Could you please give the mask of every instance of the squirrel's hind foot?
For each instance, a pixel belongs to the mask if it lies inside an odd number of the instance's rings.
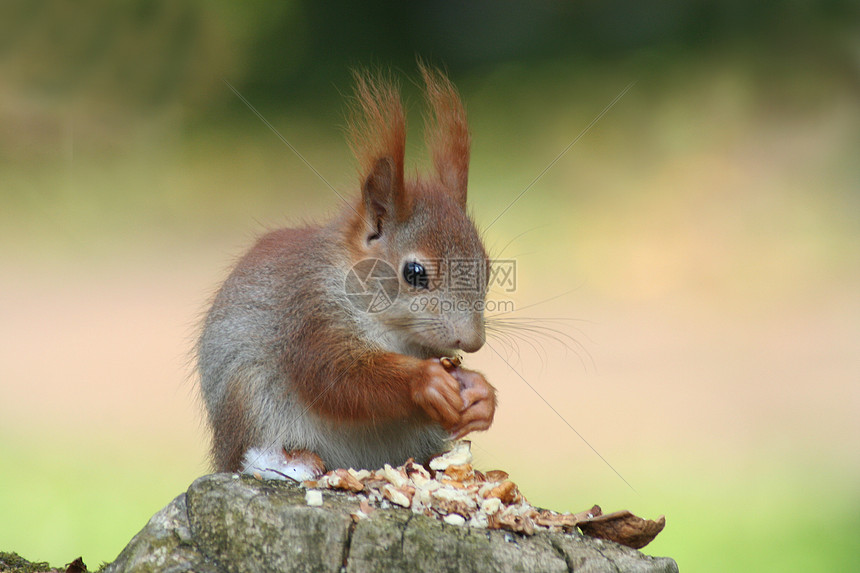
[[[325,467],[319,456],[309,450],[293,450],[288,452],[284,449],[276,450],[264,450],[260,448],[250,448],[244,455],[241,473],[249,475],[257,475],[263,479],[271,479],[284,480],[289,479],[299,482],[313,480],[321,476],[325,471]]]

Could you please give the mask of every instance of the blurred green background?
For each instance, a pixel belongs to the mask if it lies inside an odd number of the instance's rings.
[[[351,66],[376,65],[393,69],[403,80],[412,128],[407,153],[416,166],[423,156],[415,56],[446,66],[468,105],[474,140],[469,196],[477,222],[486,228],[631,81],[636,85],[485,233],[494,255],[518,260],[517,291],[493,296],[511,299],[538,330],[515,329],[468,360],[500,388],[500,408],[492,431],[473,437],[479,468],[506,468],[534,504],[575,512],[595,503],[649,517],[666,514],[668,527],[645,552],[673,556],[685,571],[848,571],[860,562],[860,204],[860,13],[857,2],[748,3],[739,1],[637,2],[386,2],[368,6],[348,2],[5,1],[0,8],[0,537],[0,548],[61,565],[81,555],[90,567],[112,560],[149,517],[207,470],[207,442],[189,360],[197,319],[232,262],[265,228],[324,218],[340,207],[338,199],[222,82],[228,79],[342,194],[356,191],[355,170],[342,137]],[[635,493],[532,392],[521,375],[635,488]]]

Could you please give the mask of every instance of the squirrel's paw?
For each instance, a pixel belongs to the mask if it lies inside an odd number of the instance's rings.
[[[451,431],[453,439],[459,439],[471,432],[487,430],[492,425],[496,406],[495,390],[480,373],[460,368],[456,368],[451,371],[451,375],[459,382],[461,397],[464,404],[458,426]]]
[[[413,400],[424,409],[431,420],[438,423],[447,431],[453,439],[459,439],[471,432],[486,430],[492,423],[496,405],[495,390],[480,373],[462,368],[452,360],[446,358],[444,362],[439,359],[431,359],[423,362],[420,376],[416,376],[416,387],[413,391]]]
[[[420,373],[414,381],[413,396],[413,401],[422,408],[431,420],[438,423],[447,430],[456,427],[460,419],[460,412],[463,407],[463,403],[460,393],[459,382],[449,374],[438,359],[430,359],[422,362]]]
[[[265,450],[258,448],[251,448],[244,454],[242,474],[257,475],[263,479],[271,479],[282,480],[291,479],[299,482],[311,480],[318,478],[325,472],[325,467],[319,456],[307,450],[295,450],[288,452],[284,449],[276,450]]]

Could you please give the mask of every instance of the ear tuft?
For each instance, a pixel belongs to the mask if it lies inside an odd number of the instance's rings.
[[[471,141],[464,107],[456,89],[444,73],[419,61],[419,66],[425,85],[425,96],[430,112],[426,119],[425,137],[427,146],[432,156],[437,177],[442,184],[465,209],[466,202]]]
[[[347,131],[350,147],[358,163],[362,181],[366,181],[372,174],[380,158],[387,158],[391,163],[391,175],[394,188],[403,189],[405,143],[406,131],[405,116],[397,84],[390,76],[381,72],[374,73],[356,69],[353,73],[355,84],[354,95],[351,102]]]

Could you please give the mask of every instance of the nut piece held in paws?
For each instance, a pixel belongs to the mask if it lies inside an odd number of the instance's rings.
[[[456,355],[452,357],[441,357],[440,361],[443,367],[449,372],[457,368],[461,365],[462,361],[459,356]]]

